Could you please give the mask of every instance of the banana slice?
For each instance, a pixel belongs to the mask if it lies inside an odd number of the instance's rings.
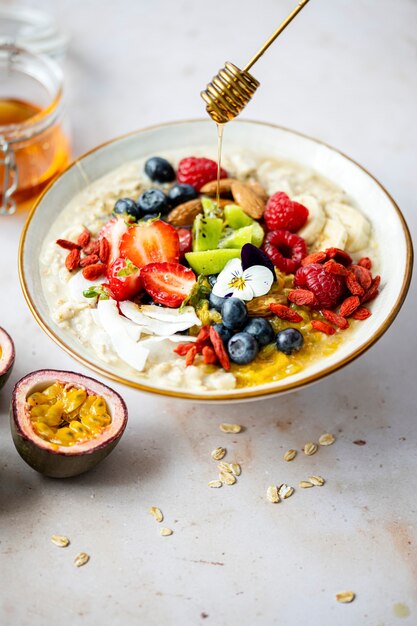
[[[347,232],[346,248],[352,253],[367,247],[369,240],[371,228],[370,223],[362,213],[348,204],[337,202],[331,202],[326,204],[326,212],[328,216],[341,222]]]
[[[326,219],[325,213],[318,200],[314,196],[306,194],[302,194],[292,197],[291,199],[305,206],[309,211],[309,216],[307,221],[303,228],[299,230],[298,235],[306,240],[307,245],[313,245],[319,237],[325,225]]]
[[[314,243],[312,251],[325,250],[330,247],[336,247],[344,250],[345,248],[348,237],[348,233],[341,222],[337,219],[327,218],[321,234]]]

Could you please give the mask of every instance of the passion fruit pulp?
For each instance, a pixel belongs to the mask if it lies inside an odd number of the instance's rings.
[[[14,344],[11,338],[8,334],[4,329],[0,328],[0,391],[8,379],[13,367],[15,357],[15,353]]]
[[[23,377],[15,386],[12,397],[11,412],[11,428],[14,444],[21,457],[34,469],[44,475],[56,478],[62,478],[74,476],[90,470],[107,456],[118,443],[126,427],[128,416],[125,402],[119,394],[107,386],[92,378],[77,373],[54,370],[38,370]]]

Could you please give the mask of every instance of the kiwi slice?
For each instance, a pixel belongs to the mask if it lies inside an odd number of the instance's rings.
[[[247,227],[240,228],[236,230],[231,230],[225,234],[218,244],[219,248],[237,248],[241,249],[246,243],[252,243],[253,231],[253,226],[245,226]]]
[[[187,253],[185,255],[187,261],[193,270],[198,274],[202,274],[207,275],[220,273],[223,269],[227,262],[233,258],[240,258],[241,250],[236,248],[222,248],[224,249],[219,249],[200,251],[195,251]]]
[[[244,212],[240,206],[233,204],[224,206],[224,213],[225,219],[227,223],[231,228],[235,229],[239,229],[254,224],[254,220]]]
[[[252,225],[252,238],[251,243],[257,247],[261,247],[262,244],[264,239],[265,234],[264,230],[260,224],[256,221],[254,221]]]
[[[202,214],[198,214],[194,221],[193,228],[193,251],[196,252],[211,250],[216,249],[220,240],[223,228],[223,223],[222,219],[214,217],[207,217]]]

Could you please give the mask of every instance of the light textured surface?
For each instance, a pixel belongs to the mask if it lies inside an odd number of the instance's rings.
[[[195,405],[155,398],[121,388],[130,410],[130,422],[122,442],[109,459],[86,476],[64,481],[47,480],[31,471],[16,454],[9,433],[7,413],[13,383],[30,370],[48,367],[83,370],[43,335],[25,306],[17,280],[16,251],[24,215],[0,219],[1,323],[15,339],[18,356],[12,377],[0,396],[0,550],[1,554],[0,623],[5,626],[57,624],[227,625],[391,626],[417,623],[416,441],[415,342],[416,298],[413,289],[396,323],[374,348],[355,363],[312,388],[275,400],[228,407]],[[417,3],[410,0],[366,0],[359,2],[315,0],[253,71],[263,85],[244,115],[289,126],[327,140],[363,164],[389,189],[415,230],[416,224],[416,37]],[[242,65],[292,6],[290,1],[214,0],[210,2],[127,1],[33,0],[27,3],[53,11],[74,39],[66,67],[69,86],[69,107],[77,154],[119,133],[160,121],[200,116],[203,112],[198,92],[227,59]],[[211,449],[223,445],[229,449],[225,461],[237,460],[243,467],[237,485],[209,490],[207,482],[216,477],[216,463],[210,458]],[[334,432],[338,441],[310,458],[300,453],[291,464],[282,460],[285,451],[315,440],[324,432]],[[293,497],[276,505],[266,501],[266,487],[283,482],[297,487]],[[152,505],[160,507],[173,536],[160,537],[160,526],[147,511]],[[298,482],[312,474],[323,476],[327,483],[322,488],[297,489]],[[222,421],[243,423],[245,431],[237,435],[222,434],[217,427]],[[336,592],[352,590],[358,595],[350,606],[336,603]],[[65,534],[72,542],[67,549],[56,548],[49,539],[52,534]],[[83,550],[92,558],[83,568],[74,568],[73,559]],[[359,438],[367,442],[362,447],[352,443]]]

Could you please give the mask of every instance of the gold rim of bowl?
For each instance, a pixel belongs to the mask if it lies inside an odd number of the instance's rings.
[[[390,200],[400,220],[404,234],[406,245],[406,266],[403,280],[398,297],[382,325],[357,349],[343,359],[328,367],[299,381],[291,382],[290,377],[288,384],[281,384],[277,387],[272,386],[266,389],[261,387],[244,388],[240,391],[217,393],[206,395],[190,392],[185,392],[173,389],[163,389],[127,379],[123,377],[108,371],[80,355],[59,338],[39,313],[28,289],[23,268],[24,246],[29,225],[40,203],[49,190],[66,172],[84,158],[108,145],[130,136],[169,126],[205,122],[213,124],[211,119],[192,119],[168,122],[150,126],[124,134],[105,142],[90,150],[74,160],[59,176],[49,183],[35,202],[28,216],[23,228],[20,240],[18,254],[18,268],[21,287],[26,301],[32,314],[40,326],[51,339],[72,357],[85,366],[99,374],[114,381],[140,390],[158,395],[200,401],[231,401],[258,398],[272,396],[287,392],[294,389],[300,389],[313,383],[329,375],[350,363],[371,347],[386,331],[392,323],[399,312],[406,297],[411,282],[413,262],[413,247],[410,233],[403,214],[392,197],[382,184],[365,168],[356,161],[341,151],[322,141],[300,132],[276,124],[251,120],[239,120],[240,123],[256,124],[285,131],[309,140],[326,147],[339,154],[362,170],[380,187]]]

